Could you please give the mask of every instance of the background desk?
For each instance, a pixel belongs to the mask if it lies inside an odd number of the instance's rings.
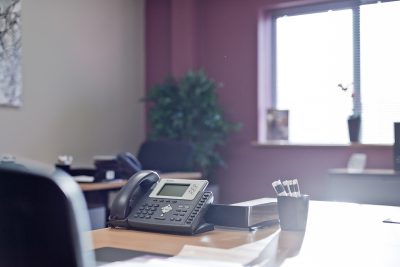
[[[367,169],[361,172],[350,172],[346,169],[330,169],[328,176],[328,183],[329,199],[333,200],[371,204],[390,205],[400,206],[400,173],[390,169]]]
[[[172,255],[176,255],[186,244],[217,248],[230,249],[257,241],[274,235],[271,241],[263,249],[258,260],[264,262],[261,266],[360,266],[367,267],[386,266],[391,267],[400,266],[400,224],[394,224],[382,223],[383,219],[394,216],[400,217],[400,207],[364,205],[333,202],[315,202],[311,201],[310,205],[308,222],[306,232],[280,231],[278,225],[254,232],[227,230],[217,230],[195,236],[183,236],[116,229],[101,229],[92,232],[94,248],[112,247]]]
[[[84,192],[91,191],[112,190],[119,189],[123,187],[127,182],[127,180],[116,180],[114,181],[105,182],[85,183],[79,183],[79,184],[81,188]],[[161,179],[201,179],[203,175],[199,172],[172,172],[170,173],[163,173],[159,174]]]

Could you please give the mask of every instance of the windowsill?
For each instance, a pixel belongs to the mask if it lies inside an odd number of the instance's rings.
[[[254,141],[250,144],[253,146],[262,148],[264,147],[268,148],[279,147],[313,147],[322,148],[329,147],[336,148],[334,147],[340,148],[344,147],[357,148],[375,148],[392,149],[393,145],[385,144],[371,144],[353,143],[333,144],[335,143],[330,144],[324,143],[326,144],[310,143],[295,143],[288,141],[268,141],[262,142]]]

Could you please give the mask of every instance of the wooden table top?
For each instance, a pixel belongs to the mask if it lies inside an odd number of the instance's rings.
[[[198,246],[227,249],[231,249],[263,239],[272,237],[271,241],[266,245],[259,258],[264,263],[260,266],[387,266],[400,266],[400,224],[381,222],[390,217],[400,219],[400,207],[365,205],[347,203],[311,201],[306,232],[281,231],[278,225],[253,232],[220,229],[194,236],[183,236],[108,228],[92,231],[92,236],[94,248],[112,247],[166,254],[175,256],[186,244]]]
[[[79,183],[80,186],[83,191],[88,192],[86,191],[91,191],[108,190],[119,189],[124,186],[127,182],[127,180],[123,180],[119,179],[118,180],[102,182],[86,183]],[[159,174],[161,179],[201,179],[203,175],[199,172],[171,172],[169,173],[161,173]]]

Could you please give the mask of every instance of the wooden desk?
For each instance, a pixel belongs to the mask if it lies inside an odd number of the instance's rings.
[[[86,192],[89,191],[111,190],[119,189],[124,186],[127,182],[127,180],[117,180],[115,181],[106,182],[86,183],[79,183],[80,186],[82,190]],[[203,175],[199,172],[172,172],[170,173],[163,173],[159,174],[161,179],[201,179]]]
[[[359,266],[367,267],[386,266],[400,266],[400,224],[382,223],[384,219],[395,216],[400,217],[400,207],[364,205],[333,202],[312,202],[310,204],[307,228],[305,232],[280,231],[278,225],[254,232],[226,230],[217,230],[195,236],[182,236],[117,229],[101,229],[92,232],[94,248],[111,247],[175,255],[187,244],[217,248],[230,249],[262,239],[273,236],[272,240],[264,247],[258,260],[262,262],[261,266]]]

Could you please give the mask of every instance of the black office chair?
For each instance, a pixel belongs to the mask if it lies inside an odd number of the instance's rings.
[[[82,232],[89,230],[89,221],[85,201],[79,187],[71,177],[61,170],[37,165],[17,163],[13,161],[0,159],[0,210],[1,214],[0,227],[0,266],[5,267],[39,266],[44,267],[86,267],[95,265],[94,256],[89,237]]]
[[[142,165],[142,169],[147,170],[154,170],[160,172],[186,172],[193,171],[193,164],[194,148],[192,144],[188,142],[183,141],[167,140],[159,140],[155,141],[149,140],[143,143],[140,147],[138,154],[138,159]]]

